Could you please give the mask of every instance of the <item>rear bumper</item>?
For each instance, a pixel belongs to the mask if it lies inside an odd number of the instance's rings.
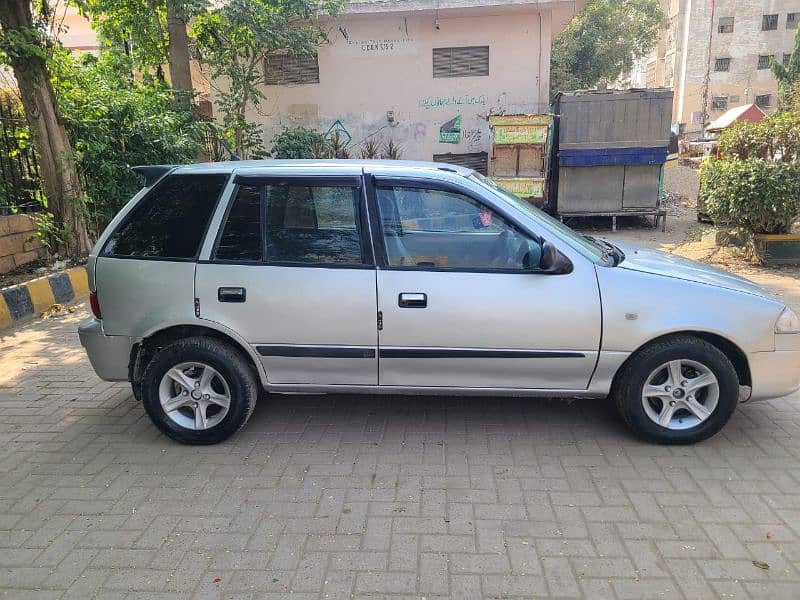
[[[800,389],[800,334],[778,334],[776,338],[776,350],[772,352],[760,352],[748,354],[752,381],[752,393],[751,400],[759,400],[782,397],[790,394]]]
[[[103,333],[102,322],[91,316],[79,325],[78,331],[81,344],[85,348],[91,364],[94,370],[101,379],[108,381],[127,381],[132,339],[127,336],[108,336]]]

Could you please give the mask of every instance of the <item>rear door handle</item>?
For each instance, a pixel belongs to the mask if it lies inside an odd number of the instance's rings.
[[[243,287],[218,287],[218,302],[225,302],[242,303],[246,301],[246,289]]]
[[[399,296],[398,303],[399,307],[406,308],[425,308],[427,305],[427,295],[424,293],[400,293]]]

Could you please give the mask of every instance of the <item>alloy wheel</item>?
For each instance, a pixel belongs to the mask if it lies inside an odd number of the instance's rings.
[[[674,430],[690,429],[706,421],[713,413],[719,401],[719,383],[716,376],[711,369],[699,362],[685,359],[676,359],[663,364],[651,372],[645,382],[642,392],[642,405],[647,416],[655,423],[667,429]]]
[[[159,390],[159,398],[162,408],[169,419],[184,428],[194,430],[202,430],[209,429],[219,424],[225,417],[229,411],[231,399],[230,387],[224,377],[211,366],[200,362],[183,362],[167,370],[160,381]]]

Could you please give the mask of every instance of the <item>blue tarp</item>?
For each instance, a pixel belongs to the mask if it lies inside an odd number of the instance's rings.
[[[629,147],[625,148],[575,149],[560,149],[559,154],[559,166],[568,167],[574,167],[616,165],[648,165],[665,164],[667,155],[667,147]]]

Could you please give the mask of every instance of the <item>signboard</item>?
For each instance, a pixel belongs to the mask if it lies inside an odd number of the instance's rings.
[[[546,115],[497,115],[489,117],[489,122],[493,132],[494,143],[499,145],[518,144],[542,144],[546,143],[552,116]]]
[[[494,126],[494,144],[544,144],[547,138],[548,127],[544,126],[533,126],[520,125],[516,126]]]
[[[462,122],[462,115],[458,115],[445,123],[440,127],[438,141],[441,143],[446,143],[457,144],[460,142]]]
[[[403,56],[416,55],[418,51],[416,42],[409,31],[407,18],[400,19],[386,19],[377,23],[373,21],[366,22],[348,21],[338,26],[338,30],[332,37],[332,43],[330,47],[332,54],[356,58]]]
[[[544,198],[544,192],[545,178],[494,178],[494,181],[508,191],[522,198]]]

